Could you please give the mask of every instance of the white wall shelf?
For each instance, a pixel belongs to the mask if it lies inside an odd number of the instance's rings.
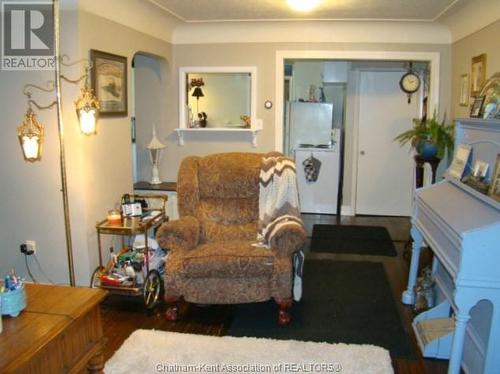
[[[178,138],[178,144],[181,146],[185,145],[184,136],[185,133],[232,133],[251,134],[251,142],[253,147],[256,148],[257,146],[257,137],[258,133],[263,129],[261,128],[242,128],[220,127],[215,127],[211,128],[175,128]]]

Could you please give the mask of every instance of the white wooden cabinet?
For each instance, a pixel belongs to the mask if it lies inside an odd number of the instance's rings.
[[[500,203],[454,179],[448,178],[440,182],[417,190],[411,233],[414,241],[408,285],[402,296],[403,304],[414,304],[414,290],[421,247],[428,245],[434,253],[433,273],[437,288],[437,306],[417,316],[413,324],[419,345],[425,357],[450,358],[448,373],[458,374],[461,368],[467,373],[500,373],[500,271]],[[472,163],[477,159],[487,161],[493,168],[500,149],[500,120],[463,119],[457,121],[456,144],[469,144],[472,148]],[[435,322],[442,327],[440,335],[425,330],[429,320],[443,320],[443,323]],[[450,331],[445,321],[451,317],[455,327]]]

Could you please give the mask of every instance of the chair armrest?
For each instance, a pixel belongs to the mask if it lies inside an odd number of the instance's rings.
[[[303,248],[306,241],[307,235],[303,227],[296,225],[291,226],[285,226],[280,228],[272,237],[270,243],[272,250],[276,252],[279,257],[285,257],[290,256],[297,251]]]
[[[200,229],[198,220],[192,216],[184,216],[177,220],[169,221],[161,225],[156,234],[158,244],[164,249],[173,250],[171,251],[187,250],[191,249],[198,245],[199,239],[199,233]]]

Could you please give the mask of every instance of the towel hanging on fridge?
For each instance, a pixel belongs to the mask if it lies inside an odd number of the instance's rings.
[[[311,152],[311,156],[303,161],[304,172],[307,182],[316,182],[319,176],[319,174],[321,166],[321,161],[315,158]]]

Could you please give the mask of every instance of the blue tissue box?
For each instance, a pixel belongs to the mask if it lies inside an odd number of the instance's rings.
[[[17,317],[22,310],[26,308],[26,295],[24,283],[20,288],[14,291],[5,292],[0,294],[1,300],[1,315],[9,315],[13,317]]]

